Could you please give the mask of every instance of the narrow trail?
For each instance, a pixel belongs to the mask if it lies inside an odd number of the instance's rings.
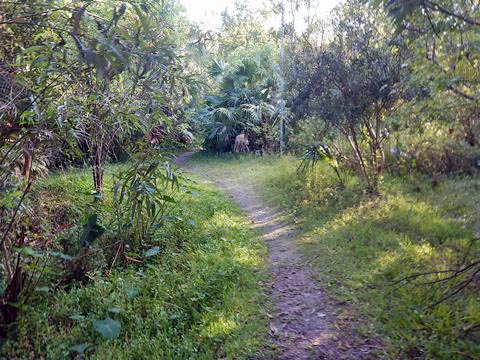
[[[352,331],[340,331],[335,325],[336,317],[335,306],[312,276],[311,270],[300,253],[295,242],[296,230],[288,224],[279,220],[279,213],[264,204],[260,196],[245,182],[241,183],[227,178],[210,178],[211,175],[202,173],[193,167],[187,165],[186,169],[212,181],[220,188],[224,190],[248,215],[252,222],[252,226],[259,229],[263,235],[262,239],[267,242],[268,250],[269,269],[272,279],[270,294],[275,305],[270,324],[270,333],[273,342],[279,350],[278,359],[292,360],[311,359],[374,359],[370,352],[373,346],[361,341]],[[193,152],[188,152],[178,156],[174,162],[178,165],[184,165]]]

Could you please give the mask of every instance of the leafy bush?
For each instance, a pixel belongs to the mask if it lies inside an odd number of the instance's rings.
[[[5,357],[28,357],[63,358],[80,354],[87,357],[124,359],[135,358],[189,358],[193,357],[237,359],[262,356],[264,347],[268,343],[265,312],[268,301],[260,285],[264,278],[263,270],[265,246],[257,241],[253,232],[248,229],[248,220],[220,193],[202,185],[192,185],[193,195],[179,199],[176,207],[166,211],[165,224],[154,233],[150,241],[159,247],[135,257],[138,261],[126,268],[114,268],[109,275],[91,273],[92,280],[84,285],[77,283],[68,291],[57,289],[36,300],[20,320],[17,341],[5,343],[0,352]],[[64,192],[69,197],[76,188],[69,186]],[[61,181],[76,178],[65,175]],[[50,184],[55,184],[55,179],[49,179]]]
[[[154,229],[160,227],[167,210],[176,203],[175,196],[179,189],[178,176],[173,170],[170,162],[160,157],[154,159],[144,155],[141,159],[118,174],[113,193],[113,200],[115,212],[115,231],[118,236],[124,239],[130,239],[131,245],[135,247],[141,244],[142,240],[147,240],[152,236]]]
[[[206,106],[200,113],[206,132],[204,147],[208,150],[224,152],[231,150],[235,138],[242,130],[247,132],[249,136],[255,135],[252,142],[252,149],[268,149],[269,133],[277,115],[276,104],[273,97],[272,92],[276,85],[272,75],[270,65],[250,58],[242,59],[240,64],[229,71],[218,62],[214,62],[213,70],[215,75],[220,78],[220,95],[211,95],[206,97]]]

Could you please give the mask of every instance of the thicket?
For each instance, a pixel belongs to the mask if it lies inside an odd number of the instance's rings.
[[[232,152],[235,137],[243,131],[248,134],[251,150],[259,152],[273,152],[278,149],[276,127],[278,121],[280,100],[279,96],[278,33],[266,29],[260,16],[238,2],[232,12],[224,12],[220,31],[212,35],[212,41],[206,47],[207,52],[202,62],[208,73],[209,88],[198,113],[198,132],[204,136],[203,148],[216,152]]]
[[[177,2],[137,1],[43,1],[1,2],[0,9],[0,215],[1,280],[0,305],[1,318],[0,335],[2,339],[15,337],[18,317],[39,294],[39,288],[60,292],[88,281],[92,271],[108,274],[113,268],[137,262],[142,253],[153,255],[161,251],[152,241],[154,233],[165,224],[167,212],[176,206],[181,189],[179,183],[180,176],[171,166],[167,150],[192,141],[186,114],[194,106],[203,82],[188,54],[194,54],[197,50],[193,44],[199,32],[188,25]],[[89,200],[76,198],[73,205],[84,210],[81,214],[68,212],[69,205],[57,212],[45,213],[52,219],[42,220],[45,202],[50,201],[38,189],[37,183],[51,171],[82,165],[90,168],[93,186]],[[128,158],[131,164],[116,173],[114,187],[105,188],[104,170],[108,161],[124,160]],[[97,325],[108,332],[115,323],[111,322]],[[116,210],[105,214],[104,205]]]
[[[312,27],[298,40],[290,54],[291,60],[290,85],[291,107],[294,114],[292,146],[300,152],[302,146],[310,145],[305,155],[306,159],[322,159],[324,151],[319,147],[328,147],[330,152],[345,169],[355,170],[364,180],[370,193],[376,193],[385,170],[404,174],[414,171],[426,172],[436,180],[446,174],[474,174],[478,172],[479,151],[478,146],[479,126],[477,117],[478,100],[475,95],[478,69],[478,54],[474,45],[479,34],[473,20],[479,14],[472,6],[443,2],[416,3],[351,1],[335,10],[329,22]]]
[[[376,195],[386,171],[404,175],[414,172],[427,173],[435,182],[445,175],[477,174],[480,167],[478,104],[478,11],[473,4],[452,1],[410,2],[352,0],[338,6],[326,21],[315,16],[315,1],[286,1],[282,7],[281,2],[272,4],[271,11],[279,17],[282,12],[287,20],[278,31],[268,31],[260,25],[260,16],[240,7],[225,16],[221,32],[217,35],[204,65],[210,69],[209,78],[213,91],[206,99],[199,120],[205,135],[205,148],[216,151],[230,151],[235,138],[243,129],[259,148],[272,152],[278,150],[280,114],[286,124],[286,139],[289,151],[313,160],[331,159],[338,170],[352,170],[363,178],[368,192]],[[296,26],[302,13],[305,26],[301,31]],[[285,84],[285,93],[281,92],[281,83]],[[279,61],[282,51],[284,62]],[[284,103],[287,111],[281,112]]]

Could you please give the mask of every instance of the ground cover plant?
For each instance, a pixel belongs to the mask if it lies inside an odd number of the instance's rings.
[[[88,281],[83,285],[74,285],[67,290],[60,288],[44,288],[45,284],[38,284],[33,302],[27,309],[18,326],[18,341],[4,344],[2,351],[4,357],[31,357],[62,358],[77,354],[98,358],[187,358],[193,356],[200,358],[224,357],[229,358],[243,358],[260,355],[265,350],[266,318],[269,303],[260,283],[266,280],[263,263],[266,248],[257,241],[255,233],[248,229],[245,217],[220,193],[208,185],[198,183],[190,187],[191,194],[185,194],[175,209],[166,214],[169,218],[164,227],[156,231],[148,248],[138,254],[129,253],[136,262],[102,272],[102,263],[94,264],[88,274]],[[77,171],[55,175],[39,184],[37,191],[49,199],[46,210],[51,211],[61,208],[66,219],[78,218],[86,211],[75,206],[79,198],[91,199],[91,180],[88,173]],[[100,222],[107,230],[114,210],[111,205],[112,197],[111,192],[99,211]],[[108,169],[106,177],[107,185],[113,185],[113,167]]]
[[[476,283],[470,283],[465,291],[440,303],[435,304],[469,276],[460,275],[448,283],[436,282],[452,274],[437,271],[460,268],[478,258],[479,246],[478,202],[475,195],[479,188],[479,180],[459,177],[445,180],[434,186],[422,176],[402,179],[386,177],[380,197],[372,197],[364,192],[360,179],[349,177],[344,189],[339,190],[335,172],[326,164],[319,165],[307,174],[298,172],[299,160],[295,158],[268,157],[264,158],[245,157],[233,162],[229,156],[210,157],[199,156],[194,161],[195,166],[214,174],[226,173],[230,177],[253,183],[271,204],[280,207],[288,219],[300,225],[302,229],[298,241],[308,263],[315,267],[316,277],[337,300],[350,305],[342,311],[345,318],[359,317],[365,320],[362,329],[367,337],[380,336],[386,347],[383,357],[391,358],[423,356],[427,358],[475,358],[480,352],[477,328],[480,314],[480,307]],[[432,273],[426,277],[409,277],[419,273]]]

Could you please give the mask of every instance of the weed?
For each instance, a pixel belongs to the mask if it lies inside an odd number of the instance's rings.
[[[87,284],[74,283],[68,291],[58,288],[36,298],[20,319],[17,341],[3,344],[2,356],[19,358],[30,357],[56,359],[82,353],[88,357],[102,359],[160,358],[165,359],[200,358],[245,358],[261,356],[265,350],[267,327],[266,309],[268,300],[260,284],[265,278],[264,265],[265,247],[256,240],[256,234],[249,229],[248,222],[241,212],[218,192],[205,185],[198,184],[191,187],[192,195],[179,198],[176,208],[165,215],[165,224],[152,235],[151,246],[139,257],[139,261],[124,268],[115,268],[108,274],[93,271],[89,275],[91,279]],[[78,223],[77,219],[92,207],[99,213],[104,225],[108,223],[112,210],[111,194],[107,192],[102,203],[94,202],[89,191],[92,181],[82,172],[73,172],[57,175],[46,180],[38,190],[49,194],[49,208],[65,207],[65,220]],[[70,205],[76,203],[87,204],[83,209]]]
[[[197,154],[193,164],[201,171],[208,168],[210,178],[221,172],[233,178],[251,182],[265,195],[265,200],[288,210],[290,219],[300,223],[302,231],[298,241],[307,261],[318,269],[316,276],[329,293],[355,310],[359,318],[365,318],[363,325],[365,335],[383,339],[389,357],[395,359],[418,355],[426,358],[445,359],[477,358],[480,354],[478,326],[480,322],[480,302],[478,296],[478,284],[473,282],[459,294],[432,308],[428,307],[464,279],[460,277],[448,283],[423,284],[440,280],[446,275],[434,274],[411,282],[398,280],[417,273],[451,269],[478,258],[480,253],[478,217],[480,206],[478,199],[479,178],[459,177],[445,179],[435,187],[421,175],[408,178],[386,177],[380,197],[372,197],[364,192],[360,180],[351,174],[345,178],[345,188],[339,189],[336,174],[327,164],[320,164],[308,175],[296,173],[300,161],[292,157],[273,157],[255,158],[247,156],[234,160],[231,156],[207,157]]]

